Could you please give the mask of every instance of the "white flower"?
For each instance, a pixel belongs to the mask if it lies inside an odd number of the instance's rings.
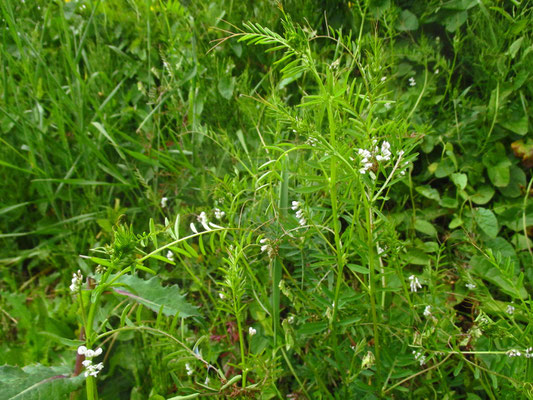
[[[385,109],[389,110],[392,106],[390,102],[388,102],[384,104]]]
[[[515,307],[511,305],[508,305],[506,311],[509,315],[513,315],[515,310]]]
[[[382,255],[384,253],[384,249],[382,248],[378,245],[377,246],[377,253],[378,255]]]
[[[297,201],[292,201],[292,205],[291,209],[295,211],[299,209],[300,205],[301,204]]]
[[[519,357],[521,356],[521,352],[515,349],[511,349],[506,353],[508,357]]]
[[[78,269],[77,273],[73,273],[73,277],[71,281],[71,286],[70,284],[69,288],[72,293],[76,293],[80,291],[83,280],[83,276],[80,269],[79,271]]]
[[[194,373],[194,369],[191,367],[189,363],[186,363],[185,367],[187,371],[187,375],[190,376]]]
[[[476,285],[472,283],[468,283],[464,285],[467,287],[467,288],[472,290],[476,288]]]
[[[191,223],[190,225],[190,229],[194,232],[192,233],[198,234],[198,232],[194,224],[195,223]]]
[[[426,358],[423,354],[422,351],[418,351],[418,352],[413,350],[412,353],[414,356],[415,360],[419,362],[421,366],[425,363]]]
[[[86,369],[85,373],[85,377],[91,376],[96,377],[103,368],[103,363],[93,364],[92,358],[98,356],[102,354],[102,349],[98,348],[95,350],[91,350],[84,346],[78,346],[77,352],[79,355],[83,355],[87,358],[81,363]]]
[[[85,376],[86,377],[90,376],[97,377],[98,373],[103,369],[103,363],[99,363],[94,365],[92,365],[92,361],[88,360],[85,360],[90,362],[83,365],[86,367]]]
[[[219,292],[219,298],[223,300],[224,300],[226,296],[225,295],[223,292]]]
[[[381,78],[381,82],[385,82],[387,78],[388,77],[384,76]]]
[[[412,87],[416,85],[416,81],[414,77],[410,77],[409,80],[409,85]]]
[[[437,69],[439,68],[435,69],[434,74],[438,74],[439,73],[439,69]]]
[[[215,208],[214,211],[215,218],[219,220],[223,218],[225,216],[225,212],[220,210],[221,209]]]
[[[249,327],[249,335],[252,336],[256,334],[257,333],[256,329],[252,328],[254,327]]]
[[[160,202],[161,208],[166,208],[167,206],[168,198],[166,197],[162,197]]]
[[[171,261],[173,262],[174,260],[174,255],[172,251],[170,250],[169,250],[166,255],[166,258]]]
[[[208,220],[205,212],[201,212],[197,219],[206,231],[210,231],[211,229],[209,225],[209,221]]]
[[[533,356],[533,347],[530,347],[525,349],[525,354],[523,355],[527,358],[532,358]]]
[[[427,318],[431,316],[432,315],[431,312],[431,305],[427,305],[424,310],[423,315]]]
[[[422,287],[417,277],[413,275],[412,275],[408,278],[410,282],[410,288],[411,292],[417,292],[417,290],[422,288]]]

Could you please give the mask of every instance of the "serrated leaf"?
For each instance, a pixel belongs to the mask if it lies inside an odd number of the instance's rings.
[[[474,218],[476,222],[480,229],[490,237],[494,238],[497,236],[499,229],[497,218],[491,210],[483,208],[477,208],[474,214]]]
[[[114,290],[117,294],[129,297],[133,300],[144,305],[153,311],[158,312],[162,309],[163,314],[167,316],[175,316],[178,312],[181,317],[199,316],[197,308],[188,303],[185,299],[177,285],[167,286],[162,286],[161,280],[157,277],[145,280],[133,275],[124,275],[116,281],[126,286],[126,288],[120,287],[115,287]]]
[[[54,366],[50,367],[39,365],[32,365],[21,368],[13,366],[5,365],[0,367],[0,386],[1,390],[0,398],[7,400],[38,400],[49,399],[60,400],[69,398],[69,394],[83,385],[85,378],[84,376],[71,377],[72,368],[64,366],[60,367]]]

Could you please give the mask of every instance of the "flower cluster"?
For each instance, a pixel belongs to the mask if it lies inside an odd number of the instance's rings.
[[[423,365],[424,365],[426,360],[426,356],[425,355],[424,356],[422,351],[417,351],[413,350],[412,353],[414,356],[415,360],[419,362],[421,367]]]
[[[160,204],[161,208],[166,208],[167,206],[168,198],[166,197],[162,197],[161,200]]]
[[[276,256],[276,251],[274,246],[272,246],[272,242],[269,238],[264,238],[260,240],[261,248],[261,252],[265,252],[267,253],[269,258],[274,258],[275,254]]]
[[[225,212],[220,210],[219,208],[215,208],[214,211],[215,218],[218,220],[222,219],[225,215]]]
[[[411,292],[417,292],[417,290],[422,288],[421,284],[417,277],[413,275],[412,275],[408,278],[410,282],[410,288]]]
[[[469,289],[472,290],[476,288],[476,285],[472,283],[468,283],[464,285]]]
[[[300,226],[305,226],[306,222],[307,222],[303,215],[303,211],[301,209],[301,203],[297,201],[292,201],[292,205],[291,209],[294,211],[296,211],[296,217]]]
[[[533,358],[533,347],[530,347],[525,349],[524,353],[521,353],[519,350],[513,349],[510,350],[506,353],[508,357],[521,357],[522,355],[526,358]]]
[[[174,254],[170,249],[166,254],[166,258],[171,261],[173,262],[174,260]]]
[[[82,363],[86,369],[85,373],[85,377],[91,376],[96,377],[103,368],[103,363],[93,364],[92,358],[93,358],[102,354],[102,349],[98,348],[95,350],[91,350],[84,346],[79,346],[77,352],[80,355],[84,355],[86,359]]]
[[[194,369],[191,367],[189,363],[186,363],[185,366],[187,373],[188,376],[190,376],[194,373]]]
[[[205,212],[201,212],[199,216],[197,218],[198,221],[206,231],[211,231],[213,228],[222,229],[222,227],[215,224],[209,221]],[[190,227],[193,232],[193,233],[198,234],[198,231],[194,223],[190,223]]]
[[[315,148],[319,140],[312,136],[310,136],[306,141],[305,143],[310,146]]]
[[[80,291],[83,280],[83,275],[81,274],[81,270],[78,270],[77,273],[73,273],[73,277],[71,281],[70,290],[72,293],[76,293]]]
[[[416,81],[414,77],[410,77],[409,80],[409,84],[411,87],[416,86]]]
[[[252,336],[256,334],[257,333],[256,329],[252,328],[254,327],[249,327],[249,335]]]
[[[424,310],[423,315],[427,318],[431,316],[432,315],[431,310],[431,305],[427,305]]]
[[[387,140],[382,142],[381,147],[377,146],[377,140],[373,140],[373,145],[374,147],[372,151],[365,149],[358,149],[358,154],[361,158],[361,163],[362,167],[359,169],[359,173],[364,174],[374,165],[374,160],[378,162],[387,161],[391,159],[392,154],[390,150],[391,148],[390,144]]]
[[[506,311],[507,314],[512,315],[514,314],[515,308],[514,306],[510,305],[508,305]]]

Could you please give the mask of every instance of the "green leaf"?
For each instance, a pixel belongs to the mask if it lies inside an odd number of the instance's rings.
[[[228,100],[233,96],[234,89],[235,85],[235,77],[231,77],[225,76],[219,80],[218,85],[218,90],[222,97],[223,97]]]
[[[459,188],[463,191],[466,187],[468,179],[467,180],[467,175],[463,173],[452,173],[451,177],[452,182]]]
[[[489,185],[485,185],[480,187],[477,190],[470,198],[474,203],[479,205],[483,205],[489,202],[493,196],[495,192],[493,188]]]
[[[482,160],[484,165],[487,169],[488,174],[491,181],[496,187],[504,187],[508,185],[510,180],[510,170],[511,162],[508,160],[505,149],[501,143],[497,143],[490,151],[483,155]]]
[[[508,54],[512,57],[510,58],[515,58],[516,55],[521,46],[524,39],[524,37],[523,36],[518,39],[514,41],[511,45],[508,50]]]
[[[72,368],[64,366],[60,367],[48,367],[40,365],[32,365],[21,368],[13,366],[5,365],[0,367],[0,378],[1,398],[7,400],[34,400],[53,399],[55,400],[68,399],[71,392],[78,389],[83,385],[85,378],[83,375],[75,377],[71,377]]]
[[[400,31],[410,31],[418,29],[419,25],[419,23],[417,17],[413,13],[408,10],[403,10],[399,17],[399,18],[396,24],[396,29]]]
[[[145,280],[133,275],[124,275],[116,281],[124,285],[130,290],[115,286],[114,291],[120,295],[126,296],[139,303],[143,304],[154,312],[158,312],[161,308],[165,316],[173,316],[179,313],[180,317],[199,316],[197,308],[186,302],[177,285],[163,287],[158,277],[154,277],[148,280]]]
[[[429,222],[424,220],[418,219],[417,219],[414,224],[415,229],[418,231],[430,236],[435,236],[437,235],[437,231],[433,225]]]
[[[468,17],[468,15],[467,11],[459,11],[451,14],[446,17],[445,17],[443,21],[446,28],[449,32],[454,32],[461,26],[465,23]]]
[[[417,186],[415,189],[416,191],[425,197],[436,201],[438,202],[440,201],[440,197],[439,193],[436,189],[432,188],[428,185],[424,185],[422,186]]]
[[[484,208],[477,208],[474,214],[474,218],[476,222],[480,229],[490,237],[494,238],[497,236],[499,229],[497,218],[491,210]]]
[[[470,260],[470,265],[474,273],[483,279],[486,280],[500,288],[503,292],[514,298],[518,296],[521,298],[526,298],[528,294],[525,288],[521,285],[515,289],[515,283],[517,280],[515,276],[507,276],[502,271],[497,268],[486,258],[480,255],[474,255]]]
[[[452,160],[448,158],[445,159],[438,163],[437,169],[435,171],[435,176],[438,178],[442,178],[448,176],[454,172],[455,170],[455,166]]]

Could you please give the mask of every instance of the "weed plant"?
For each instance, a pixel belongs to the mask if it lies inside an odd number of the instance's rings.
[[[191,398],[324,399],[516,399],[533,397],[532,303],[533,159],[531,124],[533,41],[531,24],[533,9],[529,1],[329,1],[321,8],[313,1],[206,2],[139,0],[6,1],[0,3],[0,128],[0,169],[5,182],[0,190],[0,399],[187,399]]]

